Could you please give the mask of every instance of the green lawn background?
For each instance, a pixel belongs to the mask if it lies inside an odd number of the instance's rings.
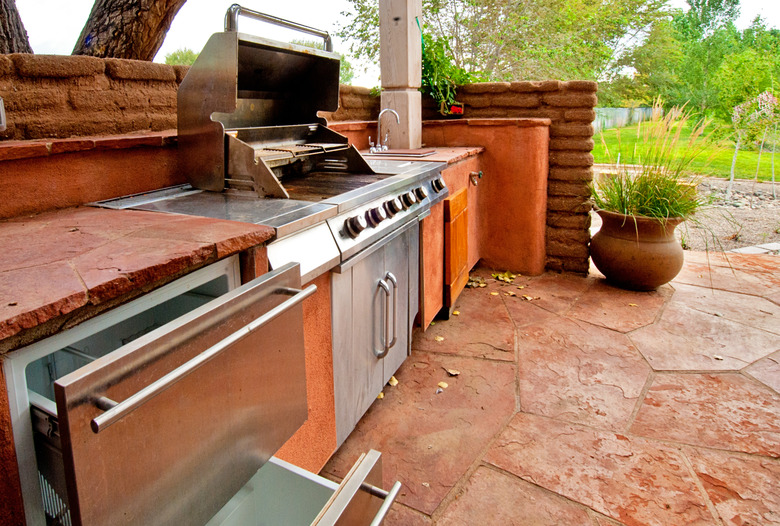
[[[632,153],[637,137],[638,124],[622,128],[605,130],[594,135],[595,147],[593,153],[596,164],[615,162],[619,149],[621,153],[621,163],[631,163]],[[698,157],[691,164],[690,174],[725,178],[729,178],[734,150],[734,143],[727,138],[714,143],[710,142]],[[758,180],[772,181],[772,152],[768,150],[775,146],[778,151],[774,153],[775,180],[780,182],[780,137],[768,137],[760,161]],[[750,151],[741,148],[738,154],[735,169],[735,179],[753,179],[756,175],[756,169],[759,156],[757,145]],[[690,135],[690,127],[682,132],[676,151],[682,151],[687,146]],[[621,147],[618,149],[618,134]],[[607,149],[612,158],[607,155]]]

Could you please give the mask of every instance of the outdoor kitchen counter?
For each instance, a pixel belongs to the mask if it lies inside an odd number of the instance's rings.
[[[228,256],[263,244],[274,235],[271,227],[213,219],[140,211],[77,207],[0,221],[0,312],[0,354],[63,330],[116,305],[159,286],[191,271]]]
[[[407,155],[393,155],[388,153],[376,154],[371,154],[366,150],[362,150],[361,154],[370,159],[402,160],[407,161],[436,162],[445,162],[450,165],[484,152],[485,148],[480,146],[472,147],[441,147],[419,148],[423,151],[430,150],[435,150],[435,153],[421,157],[411,157]]]

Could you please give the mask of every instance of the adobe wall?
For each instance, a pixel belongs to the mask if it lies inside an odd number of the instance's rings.
[[[588,186],[592,179],[594,132],[592,122],[595,118],[597,83],[589,81],[556,81],[552,80],[503,83],[480,83],[460,87],[457,99],[465,104],[465,115],[470,118],[491,117],[539,117],[551,119],[549,153],[546,248],[548,269],[570,271],[584,273],[588,271],[590,213],[591,207]],[[423,114],[425,119],[438,115],[431,100]]]
[[[83,56],[61,56],[22,54],[0,55],[0,96],[4,99],[7,121],[7,130],[0,133],[0,139],[21,140],[121,134],[138,131],[158,131],[176,128],[176,96],[178,87],[188,68],[133,60],[105,59]]]

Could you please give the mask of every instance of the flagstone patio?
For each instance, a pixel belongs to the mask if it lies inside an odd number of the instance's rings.
[[[511,285],[492,279],[490,270],[478,269],[471,274],[485,278],[487,287],[466,289],[458,302],[459,315],[414,334],[413,353],[397,373],[398,386],[384,388],[384,399],[376,401],[322,473],[338,481],[361,453],[372,448],[382,452],[385,487],[399,479],[404,486],[385,523],[392,525],[641,525],[780,525],[780,256],[688,253],[683,272],[671,283],[654,292],[629,292],[610,287],[594,269],[589,277],[550,273],[535,278],[517,277]]]

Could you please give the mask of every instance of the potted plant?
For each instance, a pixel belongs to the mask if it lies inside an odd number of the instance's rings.
[[[423,35],[421,92],[431,96],[437,104],[439,113],[445,116],[462,116],[464,112],[464,104],[456,100],[457,86],[477,81],[481,78],[478,74],[469,73],[455,64],[451,58],[452,52],[446,39],[439,37],[434,39],[428,34]]]
[[[691,124],[691,112],[683,108],[674,108],[664,115],[660,105],[655,103],[651,120],[639,126],[635,145],[627,156],[629,163],[612,162],[612,173],[599,178],[591,186],[591,193],[598,213],[602,220],[602,227],[591,239],[591,256],[595,265],[608,280],[619,286],[633,290],[652,290],[674,278],[682,267],[684,257],[682,247],[675,237],[675,227],[692,216],[709,201],[697,193],[697,180],[687,176],[686,172],[692,161],[702,153],[706,143],[703,136],[708,120]],[[684,141],[683,134],[689,130],[691,134]]]

